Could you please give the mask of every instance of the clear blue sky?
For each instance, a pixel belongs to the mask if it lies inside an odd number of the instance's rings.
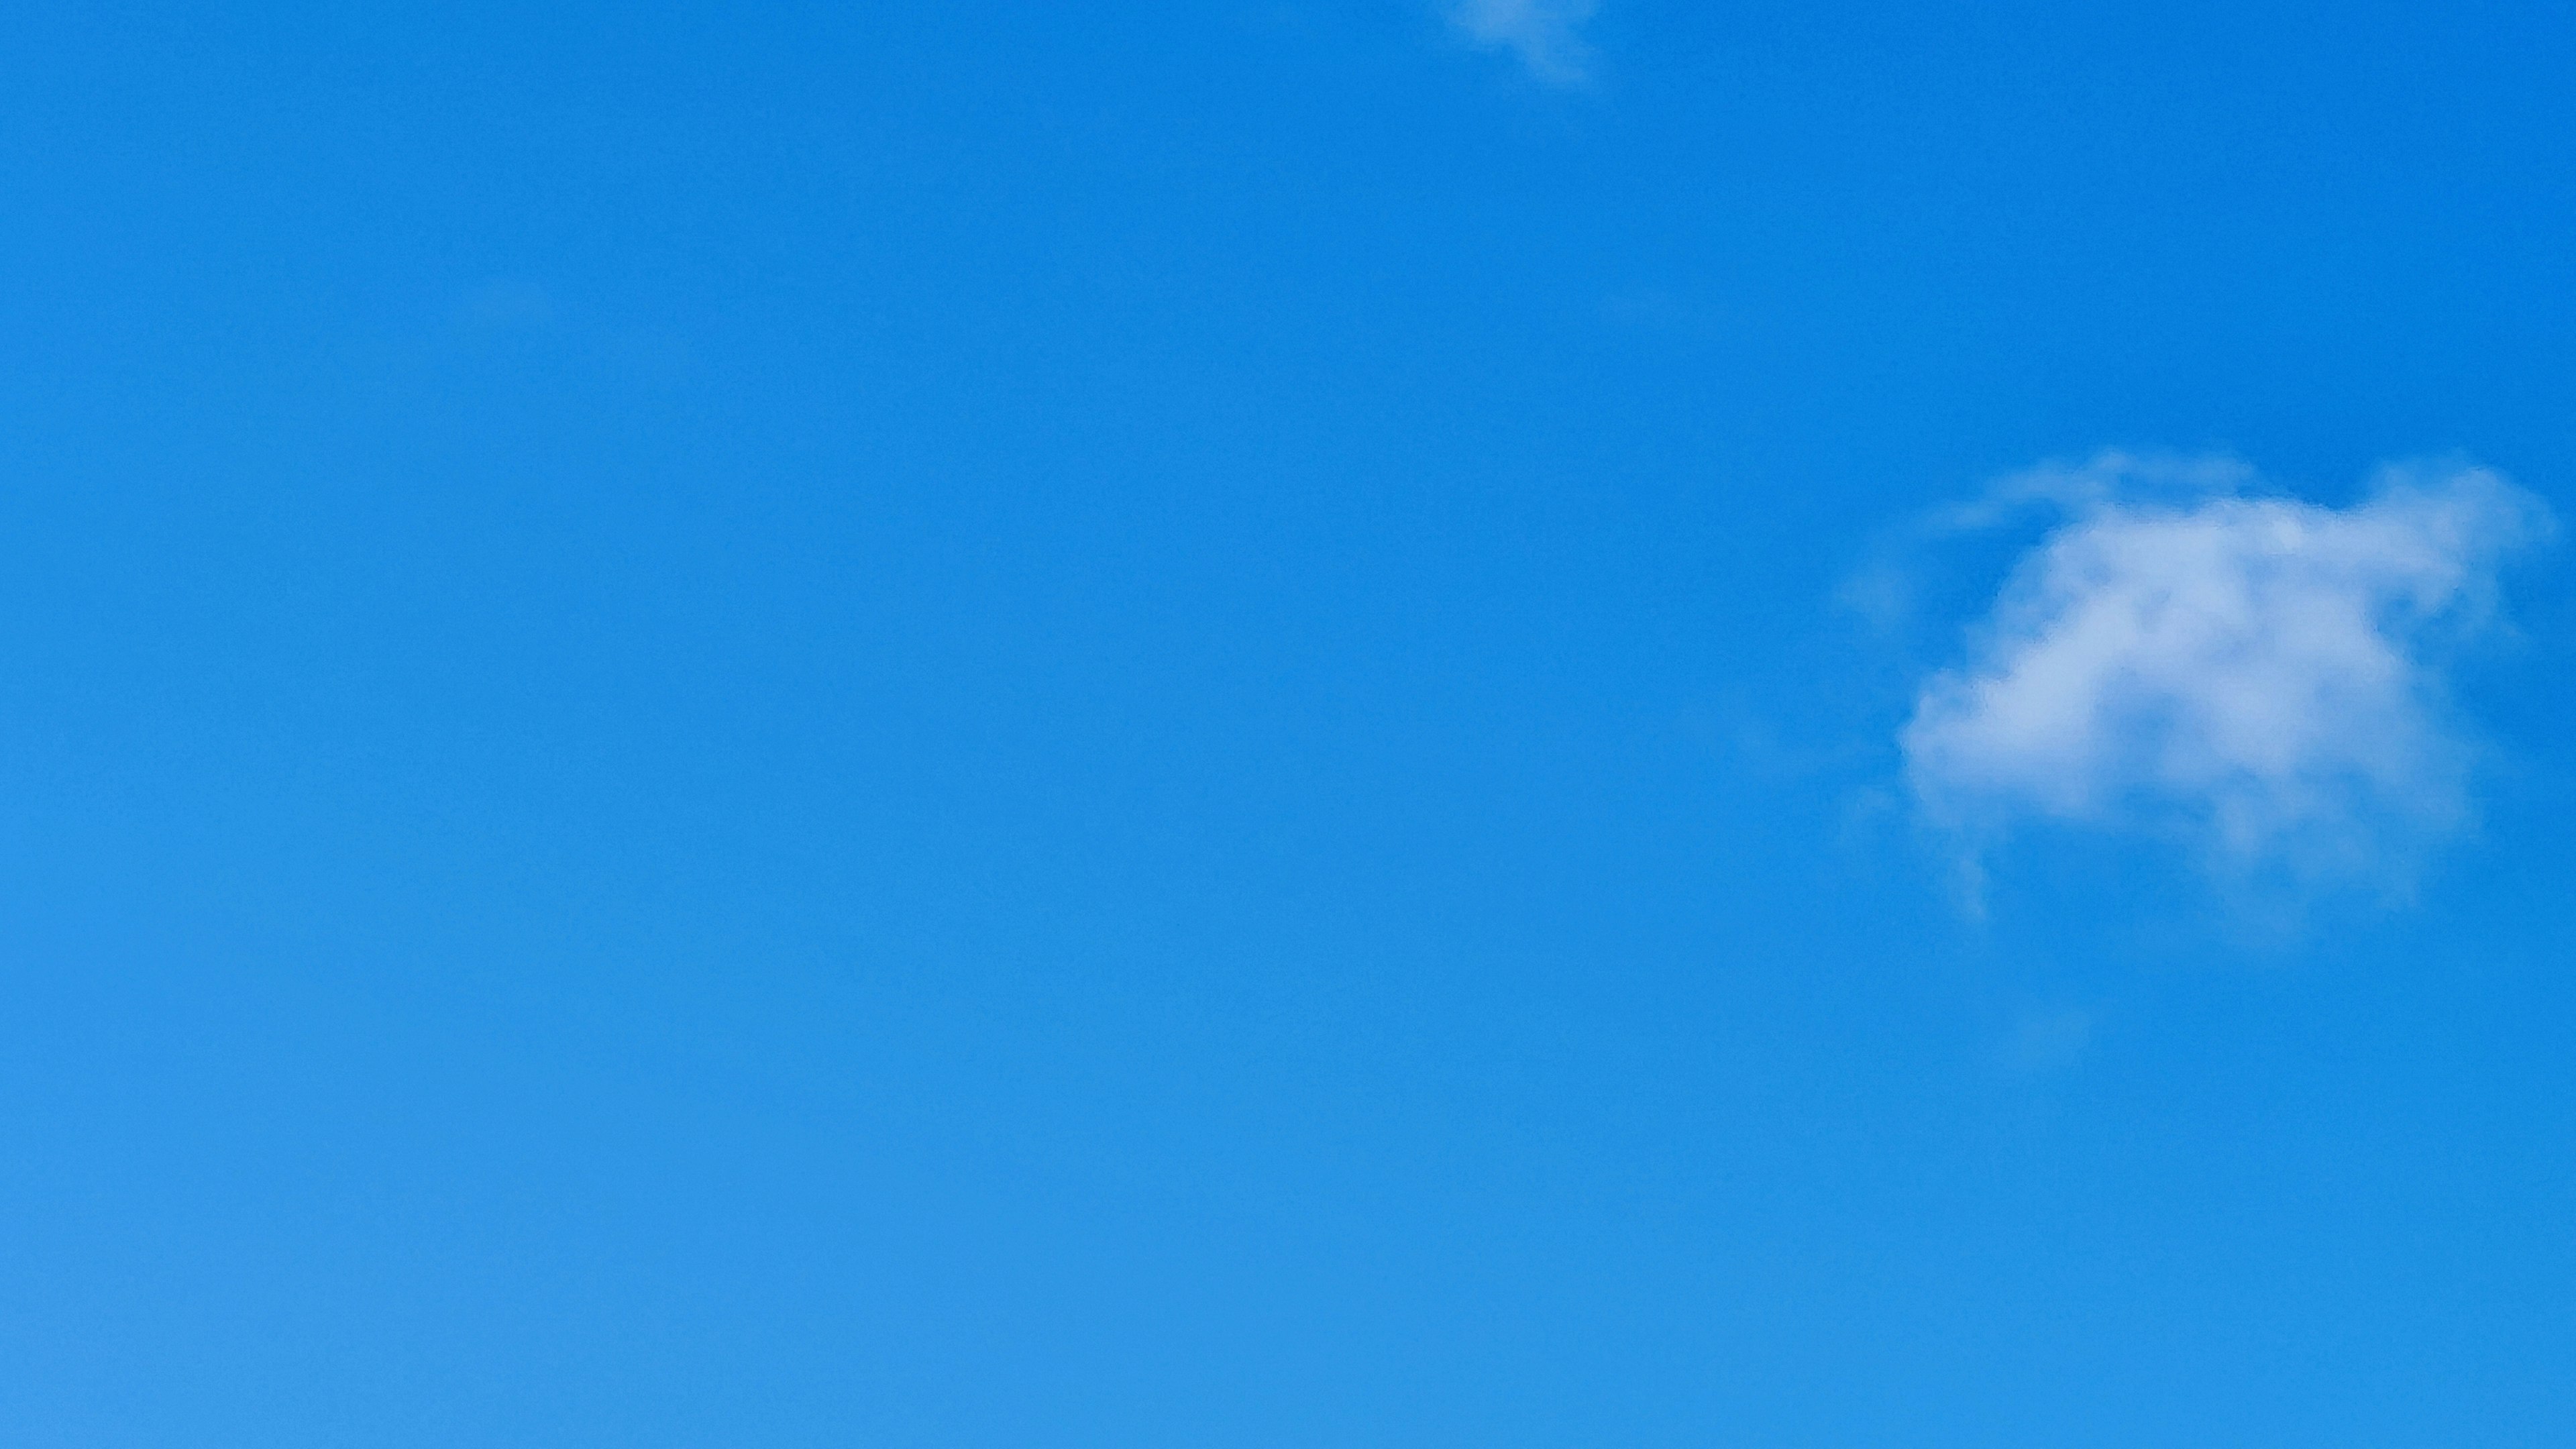
[[[2576,1443],[2575,589],[2540,516],[2576,516],[2576,16],[2545,4],[1928,4],[1259,0],[1121,5],[188,5],[13,6],[0,30],[0,1441],[12,1446],[650,1446],[2441,1449]],[[2074,660],[2071,620],[2265,579],[2234,635],[2132,632]],[[2406,458],[2440,458],[2413,493],[2369,481]]]

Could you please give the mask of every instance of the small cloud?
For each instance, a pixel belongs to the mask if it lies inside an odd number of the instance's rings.
[[[2253,474],[2228,460],[2158,462],[2109,453],[2082,467],[2035,470],[1941,520],[1950,532],[1991,527],[2013,511],[2043,506],[2062,521],[2019,559],[1971,643],[1968,661],[1925,682],[1899,740],[1918,805],[1974,844],[2027,818],[2183,835],[2224,868],[2285,867],[2295,876],[2401,879],[2422,849],[2466,822],[2470,743],[2450,713],[2438,646],[2490,621],[2500,557],[2550,530],[2545,506],[2492,471],[2464,465],[2390,467],[2363,501],[2341,509],[2255,492]]]
[[[1597,8],[1597,0],[1450,0],[1447,13],[1452,24],[1480,48],[1511,51],[1537,80],[1555,86],[1577,86],[1590,80],[1593,55],[1580,30]]]

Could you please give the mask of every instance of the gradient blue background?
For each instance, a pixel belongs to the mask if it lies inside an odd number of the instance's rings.
[[[1900,795],[1893,732],[1996,562],[1971,560],[1910,636],[1873,634],[1833,599],[1895,529],[2003,471],[2109,444],[2228,449],[2330,502],[2382,458],[2465,449],[2576,512],[2576,18],[2564,5],[1605,3],[1593,86],[1555,90],[1459,41],[1424,4],[20,6],[0,30],[0,1442],[100,1446],[2499,1446],[2576,1440],[2576,927],[2575,592],[2545,560],[2515,579],[2519,632],[2463,663],[2462,698],[2486,731],[2485,819],[2397,910],[2343,898],[2256,923],[2153,842],[2034,838],[1998,858],[1991,919],[1970,922]]]

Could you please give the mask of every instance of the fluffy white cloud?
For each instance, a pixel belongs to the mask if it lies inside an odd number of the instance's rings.
[[[1512,51],[1535,77],[1551,85],[1577,85],[1589,78],[1591,53],[1580,32],[1597,7],[1597,0],[1452,0],[1447,11],[1453,24],[1479,46]]]
[[[2437,644],[2489,619],[2498,557],[2549,528],[2540,502],[2489,471],[2465,466],[2388,469],[2365,500],[2343,509],[2247,492],[2244,470],[2206,463],[2156,466],[2112,454],[2084,467],[2027,474],[1998,496],[2050,502],[2066,517],[2018,563],[1971,645],[1968,665],[1930,679],[1900,737],[1913,789],[1935,820],[1984,831],[2026,816],[2183,830],[2236,864],[2279,863],[2302,873],[2381,873],[2465,818],[2468,748],[2448,713]],[[1990,520],[1991,504],[1954,520],[1969,527]],[[2183,497],[2138,502],[2158,487]]]

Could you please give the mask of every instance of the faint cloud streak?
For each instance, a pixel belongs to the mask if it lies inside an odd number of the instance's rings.
[[[1597,0],[1451,0],[1446,10],[1451,23],[1478,47],[1511,52],[1534,78],[1548,85],[1573,88],[1591,80],[1594,53],[1580,31],[1597,9]]]

